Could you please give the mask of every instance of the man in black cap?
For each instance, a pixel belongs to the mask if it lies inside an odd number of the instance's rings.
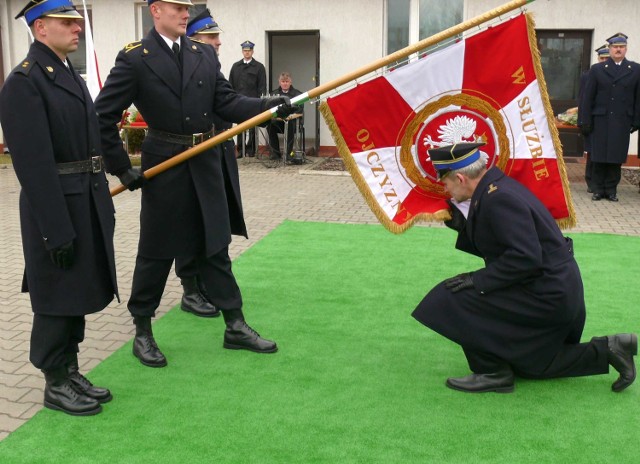
[[[34,315],[31,337],[30,361],[45,375],[44,406],[73,415],[92,415],[101,412],[101,405],[113,397],[108,389],[93,386],[79,371],[78,362],[79,345],[84,339],[85,315],[101,311],[112,301],[117,292],[113,243],[114,225],[114,209],[100,157],[100,135],[94,105],[85,83],[67,59],[67,55],[77,50],[82,18],[70,0],[42,0],[29,2],[16,18],[24,17],[35,39],[25,59],[13,70],[0,91],[0,120],[7,143],[10,147],[15,172],[21,185],[20,202],[21,231],[26,269],[22,289],[29,292]]]
[[[266,94],[267,90],[266,79],[266,71],[264,65],[253,58],[255,44],[248,40],[241,44],[242,49],[243,59],[233,64],[229,76],[229,81],[231,85],[239,94],[251,97],[260,97]],[[256,150],[255,132],[252,128],[249,132],[248,141],[246,145],[246,152],[247,156],[255,156]],[[238,150],[242,150],[244,136],[238,136]]]
[[[626,162],[629,148],[630,134],[640,129],[640,65],[625,58],[627,50],[627,36],[619,32],[608,39],[610,57],[605,61],[594,64],[590,69],[578,117],[578,123],[584,136],[590,136],[591,150],[590,157],[592,164],[592,201],[598,201],[604,198],[617,203],[617,187],[621,179],[621,165]]]
[[[473,374],[464,377],[447,379],[446,386],[464,392],[513,392],[515,376],[536,379],[607,374],[611,365],[621,374],[611,387],[616,392],[624,390],[635,380],[636,372],[633,356],[637,354],[637,337],[634,333],[592,338],[590,342],[580,343],[586,316],[582,282],[578,266],[574,258],[571,239],[564,237],[548,210],[526,187],[506,175],[496,167],[486,168],[488,156],[479,150],[481,143],[461,143],[428,151],[430,158],[446,191],[454,199],[450,202],[452,218],[444,223],[458,232],[456,248],[484,259],[484,268],[447,279],[431,290],[413,312],[413,318],[461,346]],[[456,205],[469,204],[466,217]]]
[[[208,45],[192,41],[185,35],[191,2],[187,0],[148,0],[154,27],[142,41],[129,44],[119,53],[96,103],[102,135],[102,147],[108,171],[115,174],[128,189],[133,190],[145,184],[145,178],[132,168],[119,136],[118,125],[123,111],[133,102],[150,127],[142,147],[142,168],[146,170],[213,136],[213,112],[228,121],[241,122],[277,105],[276,114],[286,115],[296,110],[285,97],[266,99],[242,97],[234,91],[220,71],[220,64],[214,49]],[[242,309],[242,298],[232,270],[228,250],[231,229],[223,173],[218,149],[210,149],[155,177],[142,188],[141,228],[138,252],[128,307],[133,316],[136,330],[132,353],[147,367],[164,367],[168,362],[158,347],[152,333],[151,320],[160,302],[173,261],[178,258],[196,261],[198,273],[215,305],[222,312],[226,325],[223,346],[229,349],[244,349],[262,353],[271,353],[277,350],[276,344],[259,336],[245,321]]]
[[[235,145],[232,138],[215,147],[216,151],[222,151],[221,160],[231,229],[231,233],[235,235],[248,236],[243,214],[238,169],[235,153]],[[219,317],[220,311],[212,304],[200,277],[197,274],[197,263],[191,259],[177,258],[175,264],[176,273],[181,280],[184,292],[181,301],[181,309],[201,317]],[[222,30],[212,17],[208,8],[188,22],[186,35],[193,40],[211,45],[218,55],[221,44],[220,34]],[[212,115],[216,135],[231,128],[232,124],[220,119],[215,113]]]

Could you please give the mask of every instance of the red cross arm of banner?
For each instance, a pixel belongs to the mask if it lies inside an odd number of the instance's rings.
[[[378,69],[400,61],[409,56],[422,50],[507,13],[534,1],[535,0],[514,0],[501,6],[459,24],[423,40],[395,52],[383,58],[339,78],[317,87],[291,100],[291,103],[301,105],[310,100],[373,72]],[[149,179],[243,132],[267,121],[275,116],[276,107],[263,112],[244,122],[165,161],[145,171],[144,176]],[[119,185],[111,189],[111,195],[114,196],[127,189],[124,185]]]

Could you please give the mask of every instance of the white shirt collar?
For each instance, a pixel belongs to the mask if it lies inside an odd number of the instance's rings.
[[[244,64],[249,64],[252,60],[252,58],[248,60],[245,60],[243,59]]]
[[[176,41],[175,42],[169,38],[159,33],[159,34],[161,37],[165,42],[169,48],[170,49],[172,50],[172,47],[174,43],[177,43],[179,47],[180,45],[180,38]]]

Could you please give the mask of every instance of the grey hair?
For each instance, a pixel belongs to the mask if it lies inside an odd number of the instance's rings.
[[[471,179],[475,179],[479,177],[486,169],[487,163],[489,156],[484,152],[480,150],[480,155],[479,159],[469,165],[459,169],[453,171],[452,173],[461,174]]]

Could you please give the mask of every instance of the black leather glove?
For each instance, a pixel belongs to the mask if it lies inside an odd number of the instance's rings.
[[[463,273],[448,279],[444,280],[445,287],[455,293],[461,290],[472,288],[474,287],[472,273]]]
[[[580,126],[580,130],[583,136],[587,136],[591,134],[593,130],[593,129],[592,125],[588,124],[584,124]]]
[[[125,171],[118,174],[116,174],[122,184],[128,188],[128,190],[132,191],[142,187],[146,182],[147,180],[142,173],[138,169],[130,168]]]
[[[296,113],[299,109],[297,105],[292,105],[289,97],[285,96],[273,96],[265,99],[265,109],[277,107],[276,116],[280,118],[284,119],[292,114]]]
[[[453,203],[449,198],[446,203],[449,205],[450,211],[451,216],[452,216],[450,220],[445,220],[444,223],[446,226],[458,232],[460,232],[464,227],[466,223],[466,219],[463,214]]]
[[[58,267],[64,270],[70,269],[73,263],[74,259],[74,250],[73,241],[67,243],[50,250],[50,256],[53,263]]]

